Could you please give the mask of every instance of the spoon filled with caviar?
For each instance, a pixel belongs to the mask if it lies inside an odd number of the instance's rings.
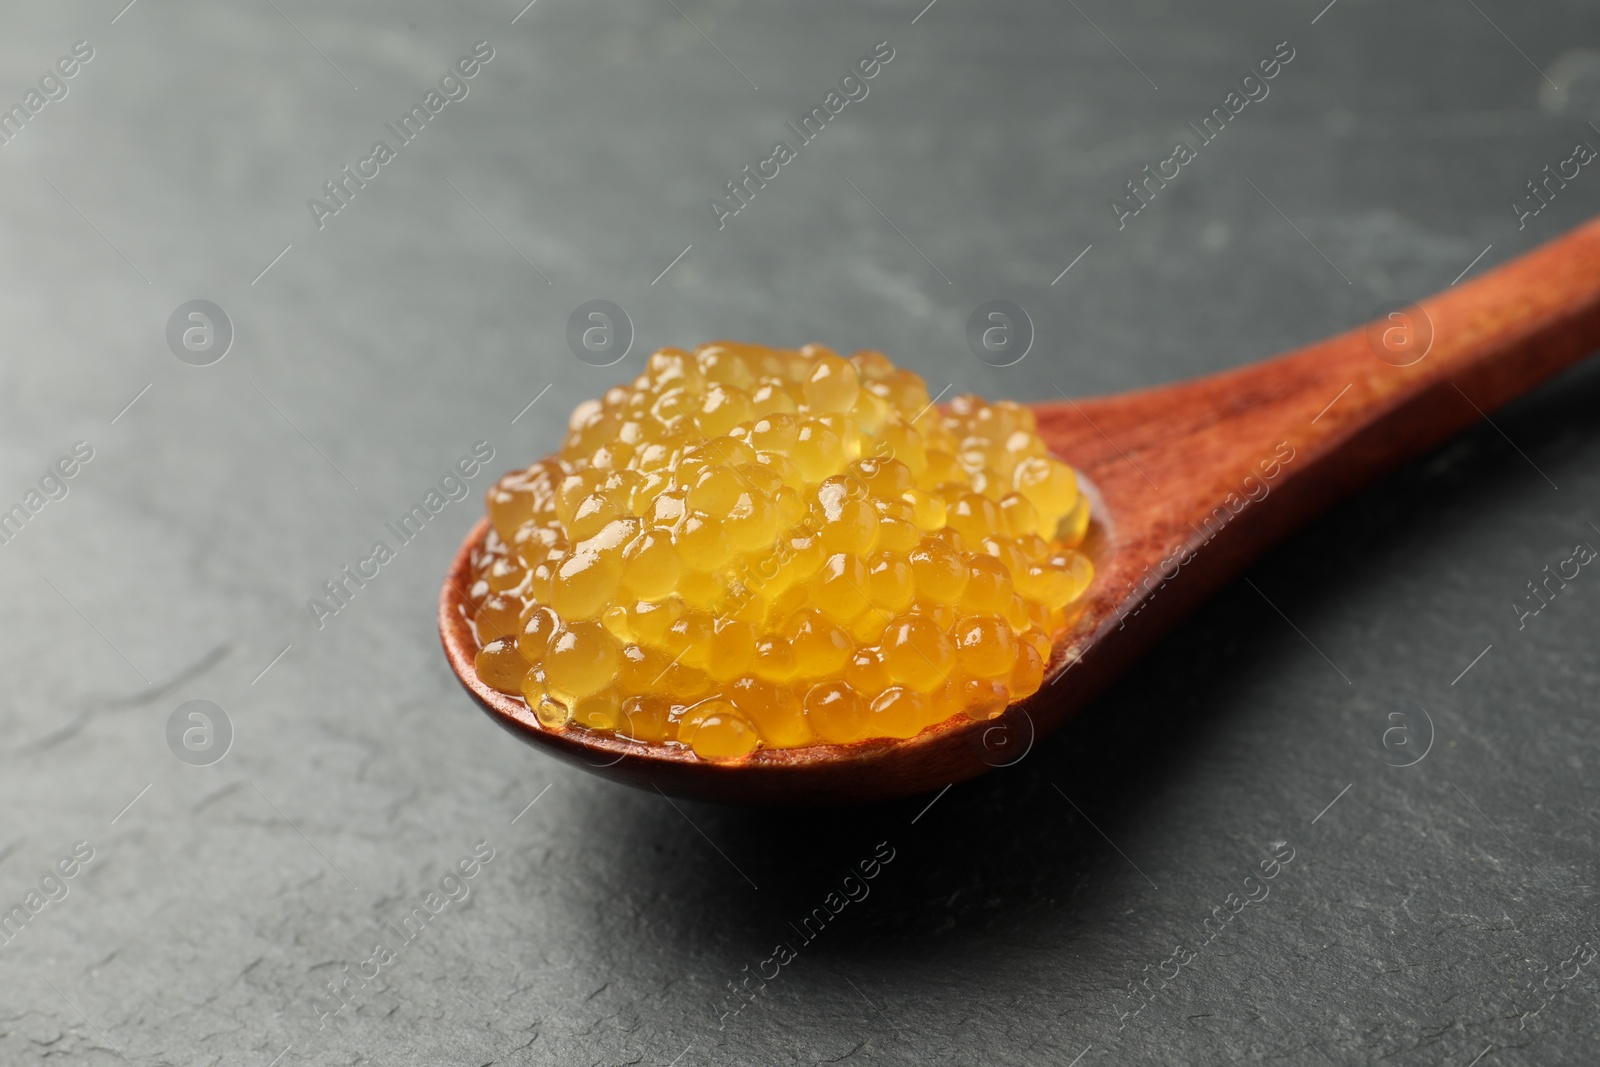
[[[936,405],[923,380],[876,351],[843,356],[815,345],[792,351],[728,342],[655,352],[638,378],[576,408],[560,451],[502,477],[487,493],[487,512],[456,554],[439,597],[439,627],[450,666],[486,711],[510,732],[594,772],[638,786],[726,803],[843,804],[917,795],[1014,763],[1109,684],[1193,608],[1281,538],[1354,490],[1472,423],[1600,346],[1600,221],[1535,250],[1483,277],[1346,333],[1264,362],[1197,380],[1103,398],[1023,404],[964,397]]]

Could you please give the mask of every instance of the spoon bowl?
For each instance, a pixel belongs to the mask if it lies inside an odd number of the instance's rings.
[[[439,624],[447,659],[463,685],[495,720],[519,737],[597,774],[664,793],[731,803],[807,805],[859,803],[922,794],[1023,759],[1034,743],[1080,710],[1190,611],[1272,545],[1341,498],[1477,420],[1600,346],[1600,222],[1596,220],[1476,280],[1391,313],[1385,318],[1271,360],[1183,383],[1081,401],[1066,398],[1032,405],[1045,445],[1076,469],[1091,504],[1091,527],[1083,547],[1097,572],[1065,629],[1056,635],[1042,688],[987,722],[956,716],[909,738],[762,750],[737,761],[703,761],[686,748],[647,744],[573,725],[554,730],[542,726],[523,701],[480,683],[474,665],[477,648],[466,591],[489,524],[481,519],[458,550],[440,593]]]

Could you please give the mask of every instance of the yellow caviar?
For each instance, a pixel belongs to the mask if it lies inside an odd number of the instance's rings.
[[[637,379],[575,409],[561,452],[503,477],[486,496],[492,527],[474,561],[472,599],[479,679],[498,690],[523,697],[544,727],[611,731],[643,742],[687,746],[701,759],[734,760],[759,749],[909,737],[958,713],[984,720],[1040,687],[1053,638],[1092,579],[1091,562],[1079,551],[1090,517],[1072,469],[1046,452],[1027,407],[964,396],[935,409],[923,380],[872,351],[845,358],[817,345],[791,351],[718,342],[690,352],[663,348]]]

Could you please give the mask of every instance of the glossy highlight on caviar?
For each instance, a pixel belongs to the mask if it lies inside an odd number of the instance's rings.
[[[470,605],[477,641],[476,672],[482,683],[525,699],[544,728],[608,731],[645,743],[686,747],[703,760],[737,760],[757,751],[912,736],[957,714],[983,721],[1040,687],[1054,634],[1067,624],[1094,573],[1080,546],[1091,516],[1072,469],[1046,452],[1026,407],[964,396],[935,409],[923,380],[872,351],[843,358],[817,345],[791,351],[724,342],[655,352],[641,377],[575,409],[561,452],[501,478],[486,497],[491,529],[473,558]]]

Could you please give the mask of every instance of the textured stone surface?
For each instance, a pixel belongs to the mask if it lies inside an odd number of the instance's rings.
[[[1,553],[0,903],[16,904],[81,840],[95,856],[0,952],[0,1062],[21,1064],[958,1063],[1574,1064],[1596,1045],[1600,966],[1573,951],[1600,942],[1595,905],[1599,571],[1587,569],[1521,630],[1512,603],[1580,540],[1600,545],[1600,368],[1585,365],[1349,502],[1260,562],[1086,715],[1012,767],[930,799],[857,812],[721,810],[613,787],[514,744],[473,707],[443,666],[431,612],[445,562],[475,515],[482,475],[319,631],[305,604],[481,439],[493,444],[495,473],[551,449],[572,403],[636,372],[645,351],[723,336],[883,349],[941,386],[1021,399],[1126,389],[1246,363],[1361,321],[1385,300],[1414,298],[1507,259],[1597,210],[1600,175],[1587,168],[1520,232],[1508,204],[1530,178],[1600,137],[1592,4],[1337,1],[1249,3],[909,4],[584,4],[416,4],[71,2],[0,14],[0,101],[10,103],[80,38],[96,55],[0,154],[0,508],[16,503],[76,440],[95,456]],[[870,88],[719,233],[705,203],[882,39],[896,52]],[[480,39],[496,52],[470,87],[319,232],[305,204]],[[1223,135],[1120,232],[1106,203],[1286,38],[1296,57]],[[325,1027],[312,1005],[481,840],[495,858]],[[996,295],[1029,309],[1039,340],[1022,364],[991,369],[966,351],[967,314]],[[639,335],[623,364],[594,369],[567,353],[566,316],[594,297],[623,305]],[[195,297],[221,304],[237,330],[230,354],[209,368],[180,363],[163,338],[172,309]],[[226,759],[193,768],[167,749],[168,716],[194,698],[222,706],[237,733]],[[1375,738],[1400,700],[1428,709],[1435,740],[1416,766],[1386,766]],[[895,858],[808,944],[793,929],[882,841]],[[1213,941],[1203,925],[1279,842],[1295,856]],[[726,984],[757,970],[784,938],[798,955],[737,1015]]]

